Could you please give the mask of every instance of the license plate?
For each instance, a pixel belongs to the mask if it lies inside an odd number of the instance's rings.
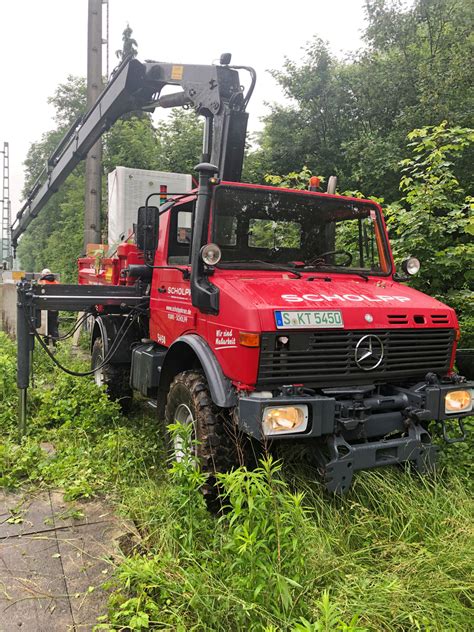
[[[341,312],[337,310],[310,310],[306,311],[275,311],[276,328],[280,329],[301,328],[343,328],[344,326]]]

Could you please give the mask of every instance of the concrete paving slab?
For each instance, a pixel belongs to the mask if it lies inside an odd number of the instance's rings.
[[[102,584],[111,576],[115,559],[120,555],[120,542],[129,538],[137,539],[137,533],[132,524],[117,517],[110,506],[98,501],[66,503],[60,491],[50,491],[31,497],[20,494],[3,494],[0,499],[0,632],[8,632],[19,629],[23,632],[59,632],[92,630],[98,616],[106,613],[108,595]],[[11,514],[11,508],[20,505],[24,522],[12,525],[5,521]],[[79,521],[73,519],[80,515]]]
[[[117,541],[124,533],[122,527],[112,522],[102,522],[68,528],[57,533],[59,548],[70,599],[72,614],[77,629],[91,629],[99,613],[106,613],[107,609],[108,592],[101,586],[111,577],[114,567],[113,559],[117,554]]]
[[[117,518],[112,508],[108,506],[102,501],[93,500],[85,502],[81,501],[68,502],[64,500],[63,492],[52,490],[50,496],[52,511],[54,522],[56,528],[86,524],[105,522],[112,520],[116,522]]]
[[[29,495],[20,493],[10,494],[1,491],[0,504],[0,539],[52,530],[54,526],[52,519],[53,512],[48,491],[33,495]],[[19,522],[13,522],[10,520],[16,520]]]
[[[22,632],[46,632],[50,630],[71,630],[73,625],[72,613],[65,580],[62,569],[57,540],[54,534],[31,535],[9,538],[0,542],[0,631],[5,632],[21,629]]]

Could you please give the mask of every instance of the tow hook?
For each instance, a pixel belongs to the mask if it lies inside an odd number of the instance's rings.
[[[403,412],[407,419],[404,425],[408,425],[412,421],[419,423],[425,421],[429,421],[434,417],[431,411],[427,409],[419,409],[412,407],[408,407]]]
[[[462,419],[460,418],[452,421],[453,426],[457,421],[457,423],[460,434],[459,436],[451,437],[449,436],[448,423],[451,425],[451,420],[447,423],[445,419],[441,421],[441,426],[442,434],[443,438],[446,443],[451,444],[465,441],[467,437],[467,433]]]

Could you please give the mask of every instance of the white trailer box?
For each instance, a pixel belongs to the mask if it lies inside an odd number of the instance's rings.
[[[160,193],[160,186],[165,185],[169,193],[185,193],[192,189],[192,175],[120,167],[108,174],[108,246],[115,246],[129,236],[133,230],[133,226],[137,221],[138,208],[145,205],[146,198],[152,193]],[[154,197],[149,202],[150,206],[157,206],[161,203],[159,197]]]

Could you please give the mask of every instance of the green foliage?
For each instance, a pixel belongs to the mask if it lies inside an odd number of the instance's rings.
[[[138,546],[126,551],[111,583],[110,611],[97,628],[104,630],[127,629],[213,630],[221,632],[241,629],[290,632],[387,630],[397,632],[424,630],[462,630],[470,628],[472,585],[471,527],[473,515],[472,490],[466,487],[473,454],[472,438],[465,448],[454,445],[443,451],[444,470],[432,478],[422,478],[411,472],[387,469],[359,474],[348,497],[334,498],[325,495],[314,470],[266,459],[253,472],[241,467],[219,478],[227,507],[217,519],[206,511],[199,487],[203,478],[192,457],[190,427],[175,426],[172,430],[182,436],[184,458],[168,467],[164,446],[156,432],[156,422],[137,410],[128,420],[121,416],[117,408],[91,380],[61,374],[40,354],[35,359],[35,388],[31,389],[29,434],[21,443],[17,443],[14,388],[14,345],[0,333],[1,388],[6,396],[0,400],[0,486],[64,487],[67,499],[86,498],[103,493],[120,504],[121,511],[135,522],[142,536]],[[58,350],[60,361],[77,369],[85,365],[65,347]],[[55,446],[51,455],[41,448],[42,441]],[[21,520],[21,516],[13,511],[10,520]]]
[[[331,54],[326,43],[317,36],[307,46],[302,61],[286,60],[283,69],[272,71],[273,76],[293,103],[287,106],[273,105],[260,137],[260,147],[252,157],[252,172],[258,174],[258,165],[263,173],[289,173],[299,165],[306,164],[313,172],[338,175],[342,189],[359,189],[392,201],[398,198],[398,162],[402,159],[405,137],[410,130],[448,120],[450,126],[468,126],[472,120],[473,98],[470,63],[474,54],[472,0],[438,0],[434,1],[416,0],[408,5],[397,0],[369,0],[366,4],[367,25],[364,35],[366,45],[362,50],[341,61]],[[470,189],[473,182],[471,167],[473,152],[469,150],[459,163],[459,178],[465,188]]]
[[[157,138],[156,131],[149,116],[131,117],[117,121],[106,136],[104,150],[104,166],[106,174],[119,166],[143,169],[162,169],[159,160],[159,150],[160,146]]]
[[[48,103],[55,108],[55,120],[60,130],[66,130],[75,123],[78,118],[86,111],[87,105],[87,86],[85,78],[71,75],[68,75],[66,82],[58,85],[52,97],[48,97]]]
[[[242,467],[228,474],[222,474],[219,478],[223,488],[223,497],[228,503],[228,513],[219,519],[227,528],[225,549],[233,559],[229,571],[234,577],[234,587],[245,600],[266,609],[277,618],[285,618],[294,607],[296,599],[301,593],[307,574],[306,556],[308,543],[304,536],[305,511],[303,507],[303,494],[292,494],[280,476],[281,463],[275,463],[270,457],[262,462],[253,472]]]
[[[13,487],[26,483],[64,487],[67,499],[93,496],[101,491],[111,493],[122,486],[124,472],[129,483],[139,477],[142,464],[146,462],[151,466],[157,451],[148,453],[157,437],[152,438],[152,428],[142,425],[143,419],[129,422],[120,416],[118,404],[109,400],[104,390],[98,389],[92,379],[75,378],[51,367],[51,362],[42,354],[37,357],[34,365],[35,387],[30,389],[29,422],[28,436],[17,445],[16,412],[15,359],[14,346],[4,334],[0,333],[1,354],[0,359],[3,377],[3,387],[8,394],[0,403],[0,429],[6,437],[0,448],[0,481],[2,486]],[[67,347],[57,352],[58,358],[64,364],[76,370],[84,370],[84,363],[74,358]],[[53,457],[39,447],[40,442],[55,444],[56,451]],[[149,434],[150,440],[144,441]]]
[[[293,171],[283,176],[267,174],[264,177],[265,182],[271,185],[286,188],[304,190],[308,188],[309,179],[314,175],[305,165],[300,172]],[[320,183],[323,184],[325,180],[323,176],[316,176],[320,178]]]
[[[193,173],[196,166],[200,160],[202,151],[203,122],[193,111],[179,110],[173,110],[167,119],[157,125],[157,136],[159,145],[158,160],[161,170],[166,171],[185,173]]]
[[[0,409],[0,427],[11,429],[15,418],[15,412],[17,403],[16,382],[16,371],[15,350],[13,342],[8,338],[6,334],[0,331],[0,400],[1,404]]]
[[[18,248],[18,254],[23,270],[39,272],[44,266],[62,274],[62,280],[66,282],[77,279],[76,260],[82,249],[83,231],[84,195],[85,186],[84,177],[84,165],[79,165],[69,177],[56,195],[51,199],[20,240]],[[24,196],[28,193],[34,182],[42,172],[48,159],[69,127],[86,110],[86,87],[84,78],[69,76],[65,84],[60,84],[48,102],[54,106],[57,128],[44,134],[40,141],[31,145],[25,161],[25,179]]]
[[[462,316],[472,320],[472,308],[474,296],[470,290],[473,281],[472,262],[474,258],[474,205],[471,197],[467,197],[454,171],[454,159],[463,154],[474,140],[474,130],[467,128],[449,127],[445,121],[438,125],[413,130],[408,136],[412,156],[402,161],[402,176],[400,187],[404,195],[400,203],[388,208],[387,216],[395,259],[400,260],[409,255],[417,256],[422,261],[422,272],[411,282],[416,288],[445,300],[459,310]]]

